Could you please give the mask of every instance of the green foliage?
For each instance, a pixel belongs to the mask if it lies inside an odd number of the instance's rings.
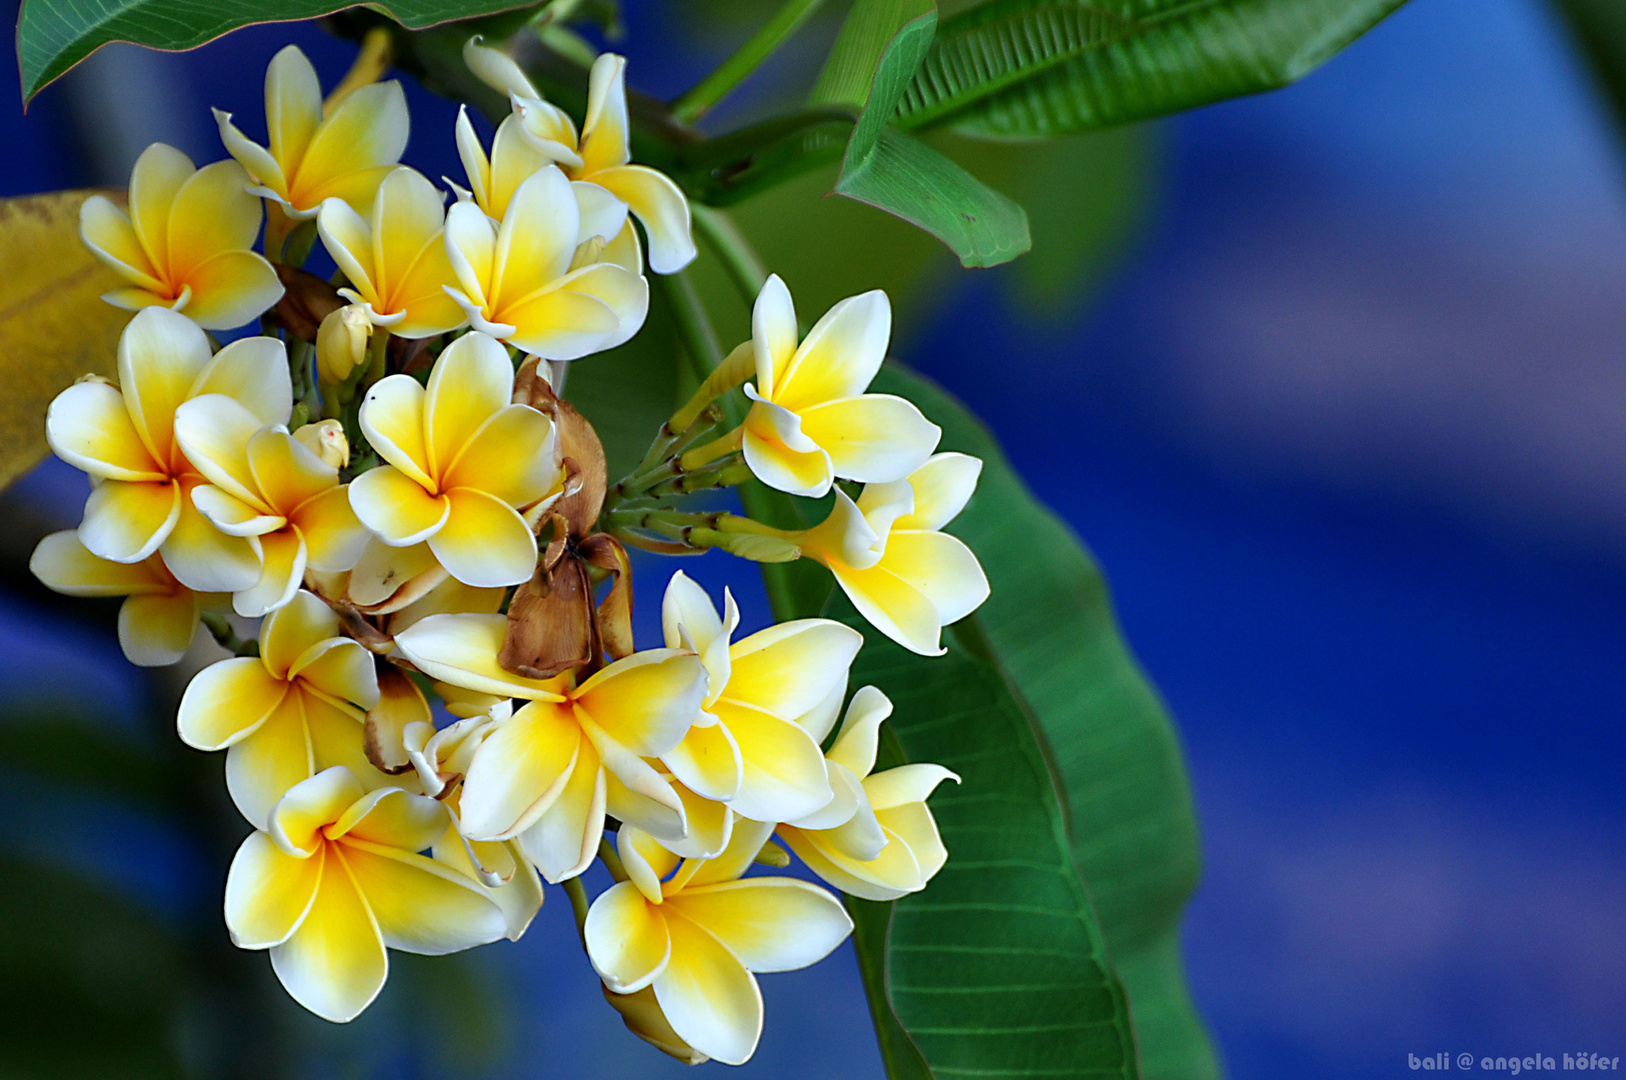
[[[183,0],[26,0],[21,9],[17,30],[18,54],[25,101],[101,46],[118,40],[166,50],[182,50],[197,47],[230,31],[253,23],[310,19],[330,14],[351,5],[341,0]],[[387,0],[369,5],[414,29],[528,5],[507,0]]]
[[[960,131],[996,138],[1041,138],[1084,131],[1165,114],[1284,85],[1314,69],[1400,5],[1404,0],[990,0],[945,21],[899,107],[895,122],[907,128],[952,122]]]
[[[1619,134],[1626,136],[1626,6],[1612,0],[1552,0],[1553,5],[1567,24],[1577,47],[1587,62],[1598,85],[1608,101]]]
[[[1112,963],[1128,995],[1145,1077],[1189,1080],[1217,1075],[1217,1066],[1185,989],[1178,957],[1178,921],[1199,873],[1198,836],[1180,748],[1171,723],[1118,633],[1101,571],[1063,522],[1033,498],[983,427],[957,402],[927,381],[891,366],[875,381],[874,390],[907,396],[944,429],[943,448],[971,453],[985,460],[983,476],[969,508],[948,527],[976,550],[991,581],[991,598],[968,621],[1043,732],[1065,796],[1073,855],[1093,897]]]
[[[184,963],[179,943],[150,915],[126,900],[69,872],[0,853],[0,919],[9,930],[0,936],[0,1008],[6,1013],[3,1074],[14,1078],[171,1077],[183,1072],[173,1041],[173,984]]]
[[[922,658],[907,652],[870,628],[841,598],[827,610],[865,633],[865,646],[853,668],[854,685],[878,685],[897,707],[888,723],[907,760],[936,761],[957,772],[964,782],[940,786],[930,803],[951,859],[926,890],[892,902],[883,962],[866,957],[869,971],[884,966],[886,999],[934,1076],[1135,1077],[1135,1052],[1123,990],[1109,967],[1100,928],[1068,844],[1066,821],[1037,728],[997,671],[959,643],[943,658]],[[884,917],[885,905],[874,905],[859,913],[866,922]],[[867,954],[874,946],[874,926],[868,926],[859,945]]]
[[[991,266],[1011,260],[1031,247],[1027,216],[1020,206],[983,184],[949,158],[887,125],[916,71],[931,48],[938,17],[931,0],[861,0],[852,11],[815,91],[815,98],[863,105],[849,140],[834,192],[890,212],[943,240],[966,266]]]
[[[836,42],[821,70],[810,99],[813,104],[845,105],[862,110],[870,96],[871,86],[884,54],[897,36],[908,27],[913,35],[923,26],[927,44],[936,25],[936,10],[932,0],[857,0],[843,23]]]

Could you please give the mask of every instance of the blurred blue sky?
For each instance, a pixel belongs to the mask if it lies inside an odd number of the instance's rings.
[[[962,395],[994,426],[1027,479],[1078,531],[1106,567],[1130,642],[1170,704],[1188,746],[1208,863],[1185,933],[1192,986],[1235,1078],[1399,1075],[1407,1053],[1626,1052],[1626,786],[1626,313],[1626,171],[1615,134],[1549,11],[1535,0],[1415,0],[1301,85],[1161,123],[1163,171],[1153,226],[1110,286],[1072,316],[1033,326],[1008,302],[1001,272],[956,278],[936,319],[899,345],[900,355]],[[308,27],[254,29],[183,58],[112,53],[30,109],[0,106],[4,195],[113,178],[146,142],[161,137],[207,159],[221,156],[204,105],[257,114],[263,61],[292,35],[334,74],[348,51]],[[552,901],[521,948],[488,950],[522,985],[523,1051],[511,1075],[652,1075],[666,1062],[620,1033],[576,950],[565,904]],[[770,1015],[757,1075],[869,1077],[880,1073],[849,954],[814,970],[763,979]],[[673,17],[653,0],[628,9],[634,81],[656,93],[674,93],[704,65],[695,55],[663,53]],[[27,692],[63,643],[0,606],[0,697]],[[431,175],[450,171],[450,105],[415,94],[412,161]],[[108,655],[82,659],[73,682],[102,707],[133,695]],[[24,491],[71,521],[83,489],[48,467]],[[109,94],[146,104],[97,126]],[[213,883],[194,901],[167,893],[170,903],[214,911]]]

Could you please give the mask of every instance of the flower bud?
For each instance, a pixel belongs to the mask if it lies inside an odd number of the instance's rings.
[[[335,468],[343,468],[349,464],[350,448],[342,425],[338,420],[328,419],[302,426],[294,433],[294,438],[311,450],[327,464]]]
[[[652,988],[647,986],[629,995],[616,993],[604,986],[603,991],[606,1001],[620,1013],[625,1024],[632,1033],[658,1049],[690,1065],[700,1064],[708,1060],[707,1056],[694,1049],[675,1033],[656,999]]]
[[[362,305],[352,304],[329,313],[322,321],[318,330],[316,343],[317,363],[321,384],[334,385],[344,382],[358,365],[365,361],[369,338],[373,330],[371,321]]]

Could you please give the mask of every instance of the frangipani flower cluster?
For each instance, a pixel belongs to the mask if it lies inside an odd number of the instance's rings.
[[[748,1060],[764,1023],[756,975],[814,964],[853,928],[834,892],[886,900],[924,889],[948,858],[926,800],[951,771],[921,762],[875,772],[878,730],[892,706],[877,687],[848,688],[865,635],[833,618],[797,618],[740,634],[740,609],[679,571],[665,587],[660,647],[635,647],[628,547],[669,554],[717,548],[764,562],[806,556],[826,566],[863,620],[912,651],[940,653],[942,628],[976,609],[989,590],[971,549],[942,530],[970,500],[981,463],[937,448],[941,432],[904,398],[868,392],[889,346],[891,307],[879,291],[842,300],[802,336],[787,286],[769,276],[754,304],[752,332],[657,433],[643,463],[612,486],[595,428],[560,395],[563,366],[626,343],[644,326],[652,272],[676,275],[696,256],[687,197],[671,178],[631,161],[624,59],[606,53],[592,65],[582,122],[550,103],[507,54],[470,41],[465,62],[510,101],[488,153],[465,111],[451,133],[468,175],[455,201],[406,164],[409,118],[399,84],[372,82],[383,58],[368,56],[326,101],[311,63],[290,45],[267,70],[265,145],[216,112],[228,159],[200,168],[159,144],[135,165],[127,207],[97,195],[81,211],[84,243],[126,282],[105,299],[135,312],[119,342],[116,383],[89,376],[57,396],[45,420],[51,449],[90,478],[82,524],[42,539],[30,565],[45,585],[69,595],[120,596],[119,641],[134,664],[198,663],[176,714],[179,737],[198,752],[223,751],[227,788],[248,832],[226,880],[225,923],[238,946],[269,951],[274,973],[302,1006],[336,1023],[357,1017],[385,987],[390,949],[438,955],[524,934],[552,884],[571,893],[588,959],[632,1032],[686,1062]],[[834,503],[822,525],[794,531],[677,502],[694,493],[748,482]],[[790,865],[776,835],[803,861],[804,877],[756,875],[755,864]],[[331,283],[302,268],[318,241],[338,270]],[[590,899],[582,876],[601,862],[614,882]],[[209,335],[258,321],[260,330],[221,346]],[[193,652],[198,624],[231,656]]]

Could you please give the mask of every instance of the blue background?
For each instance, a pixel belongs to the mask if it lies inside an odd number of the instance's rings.
[[[897,353],[970,401],[1000,435],[1017,467],[1096,552],[1111,579],[1127,637],[1171,707],[1187,746],[1205,845],[1206,873],[1185,925],[1191,987],[1233,1077],[1360,1077],[1406,1073],[1406,1054],[1626,1053],[1626,795],[1626,559],[1626,183],[1617,135],[1549,10],[1531,0],[1415,0],[1325,67],[1290,89],[1197,111],[1156,125],[1160,165],[1150,225],[1112,280],[1077,310],[1038,323],[1010,302],[1008,273],[966,274],[946,285],[936,315],[898,342]],[[263,63],[287,39],[304,44],[331,83],[350,50],[308,26],[255,28],[183,57],[111,50],[31,106],[0,105],[1,195],[121,180],[136,152],[160,137],[207,161],[222,157],[204,106],[227,106],[257,124]],[[486,968],[511,981],[512,1042],[503,1075],[646,1075],[680,1070],[621,1032],[577,949],[563,896],[554,896],[525,943],[483,950]],[[109,874],[174,919],[216,919],[219,884],[205,860],[162,829],[81,803],[15,843]],[[764,978],[769,1023],[754,1075],[876,1077],[881,1073],[849,952],[811,971]],[[112,723],[139,708],[142,691],[110,648],[35,601],[0,595],[0,699],[68,693]],[[691,42],[670,7],[644,2],[627,11],[633,83],[658,95],[680,91],[717,54],[715,42]],[[6,497],[35,523],[74,524],[84,481],[50,462]],[[412,164],[452,176],[451,105],[414,93]],[[403,1049],[372,1071],[435,1074],[422,1055]],[[345,1033],[317,1041],[312,1062],[345,1059]]]

